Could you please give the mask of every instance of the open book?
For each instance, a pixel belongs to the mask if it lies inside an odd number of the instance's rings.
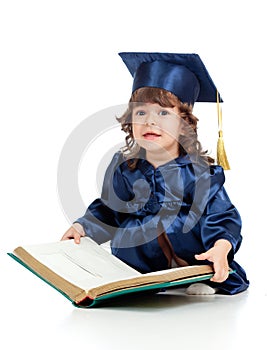
[[[12,253],[7,253],[13,258],[34,273],[59,291],[77,306],[84,307],[89,307],[94,306],[113,298],[119,298],[126,294],[148,291],[153,291],[157,292],[163,289],[187,283],[190,283],[211,278],[213,274],[213,268],[209,265],[200,265],[176,268],[143,274],[140,273],[117,258],[104,248],[89,238],[83,237],[80,244],[75,244],[73,240],[61,241],[53,243],[35,245],[16,248]]]

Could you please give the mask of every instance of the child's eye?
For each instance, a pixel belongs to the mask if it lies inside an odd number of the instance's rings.
[[[135,115],[140,116],[144,116],[145,115],[145,111],[141,110],[138,111],[137,112],[136,110]]]
[[[164,116],[168,115],[170,113],[166,110],[161,110],[159,113],[159,115]]]

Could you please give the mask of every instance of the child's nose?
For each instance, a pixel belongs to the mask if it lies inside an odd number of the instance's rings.
[[[152,111],[148,113],[146,118],[145,123],[147,125],[156,125],[156,114]]]

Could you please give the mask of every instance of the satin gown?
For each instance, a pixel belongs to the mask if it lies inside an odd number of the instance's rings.
[[[197,261],[193,256],[209,250],[218,239],[228,239],[232,245],[232,249],[228,255],[229,265],[234,271],[224,283],[207,282],[212,286],[218,288],[220,293],[227,294],[235,294],[246,290],[249,285],[244,269],[234,260],[234,255],[238,250],[242,241],[241,230],[241,219],[237,210],[230,200],[224,188],[225,177],[223,169],[219,166],[208,166],[202,162],[198,162],[187,155],[179,157],[155,169],[145,158],[139,158],[135,170],[130,170],[121,152],[117,152],[114,156],[105,174],[101,197],[92,202],[83,216],[75,221],[82,225],[87,235],[100,244],[110,240],[112,253],[120,259],[140,272],[144,273],[168,268],[168,262],[164,253],[159,244],[158,235],[164,231],[176,255],[190,265],[207,263],[207,261]]]

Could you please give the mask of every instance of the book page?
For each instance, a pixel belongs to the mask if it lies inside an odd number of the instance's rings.
[[[73,240],[61,241],[52,243],[22,247],[31,255],[43,264],[65,279],[83,289],[87,290],[101,285],[119,280],[140,276],[141,274],[121,261],[88,237],[83,237],[80,244],[76,244]]]

